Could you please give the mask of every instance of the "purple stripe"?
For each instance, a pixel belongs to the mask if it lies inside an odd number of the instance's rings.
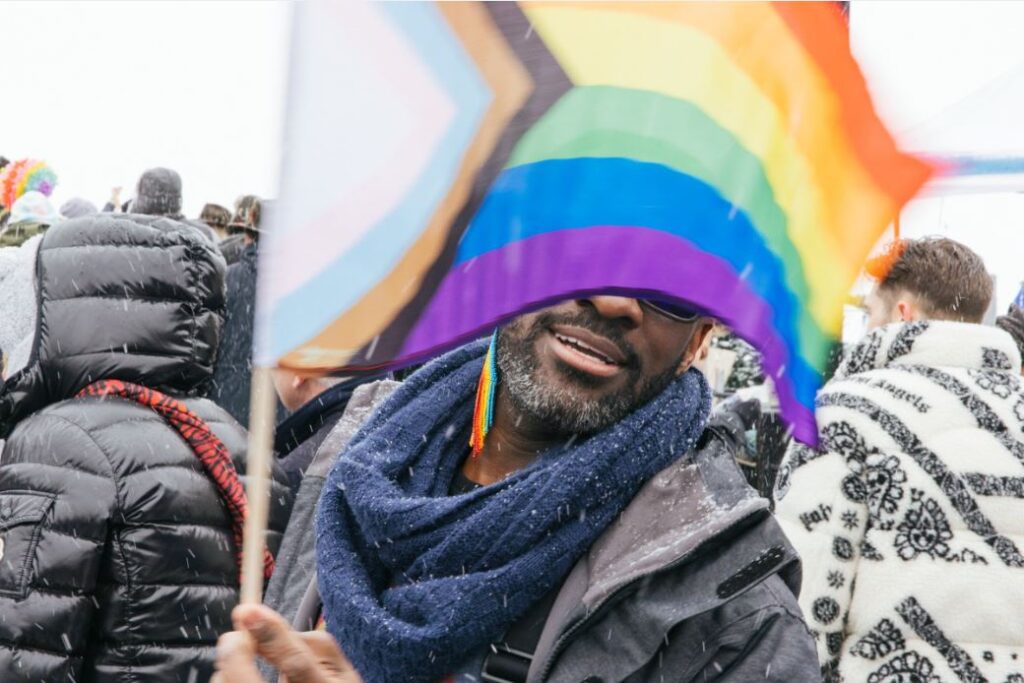
[[[453,339],[466,340],[486,335],[501,321],[564,299],[599,292],[686,294],[686,299],[722,320],[746,339],[757,340],[766,369],[774,379],[783,417],[793,426],[794,436],[804,443],[817,444],[817,430],[812,407],[799,403],[788,375],[778,376],[789,360],[786,345],[772,324],[772,310],[723,259],[696,248],[692,243],[661,231],[631,226],[603,226],[546,233],[513,243],[463,263],[449,272],[404,344],[400,358],[430,356],[450,346]]]

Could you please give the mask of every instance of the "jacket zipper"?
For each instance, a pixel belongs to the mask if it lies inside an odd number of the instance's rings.
[[[545,683],[558,656],[564,649],[570,639],[586,625],[605,613],[608,605],[616,598],[637,584],[658,573],[668,571],[683,564],[706,545],[715,539],[720,534],[716,535],[703,541],[687,553],[662,566],[632,580],[618,588],[610,594],[591,612],[576,622],[560,635],[552,648],[539,677],[538,683]],[[732,527],[764,511],[758,510],[737,520]]]

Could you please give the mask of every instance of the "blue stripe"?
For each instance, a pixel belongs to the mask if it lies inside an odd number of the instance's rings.
[[[773,323],[786,345],[792,366],[786,369],[792,379],[797,398],[803,405],[812,405],[821,378],[801,353],[797,327],[803,304],[786,286],[782,261],[769,250],[763,238],[744,213],[722,197],[713,187],[695,178],[657,164],[614,158],[582,158],[544,161],[506,169],[496,181],[460,243],[456,258],[456,267],[480,255],[530,237],[556,231],[601,226],[640,226],[673,234],[726,261],[773,310]],[[684,292],[680,284],[652,283],[653,290]],[[708,311],[719,315],[728,320],[728,311]]]
[[[954,176],[998,175],[1018,174],[1024,172],[1024,157],[989,157],[955,156],[941,160],[949,166]]]
[[[439,141],[422,174],[399,204],[375,226],[324,270],[277,304],[271,314],[271,353],[278,358],[299,347],[320,332],[354,305],[385,277],[420,236],[451,187],[467,148],[473,140],[492,99],[492,93],[436,6],[426,3],[381,3],[375,7],[387,15],[415,48],[455,105],[455,116],[449,128]],[[301,233],[292,233],[288,239],[302,239]],[[339,160],[341,164],[362,162]],[[336,227],[342,232],[346,227],[342,224]]]

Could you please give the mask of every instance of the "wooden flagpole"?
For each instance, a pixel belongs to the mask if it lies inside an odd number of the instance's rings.
[[[248,501],[248,513],[244,529],[240,603],[245,604],[258,604],[262,602],[264,565],[263,561],[270,496],[270,476],[272,460],[275,402],[271,368],[257,366],[253,371],[250,399],[250,419],[247,458],[247,475],[246,490]]]

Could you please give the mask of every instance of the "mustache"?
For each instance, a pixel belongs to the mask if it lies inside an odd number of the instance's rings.
[[[549,328],[555,325],[563,325],[580,327],[606,338],[616,345],[625,359],[624,366],[631,369],[640,369],[640,358],[634,347],[625,338],[625,333],[621,326],[606,318],[589,308],[580,308],[577,312],[565,313],[546,312],[538,316],[534,323],[534,328],[529,335],[530,341],[534,341]]]

